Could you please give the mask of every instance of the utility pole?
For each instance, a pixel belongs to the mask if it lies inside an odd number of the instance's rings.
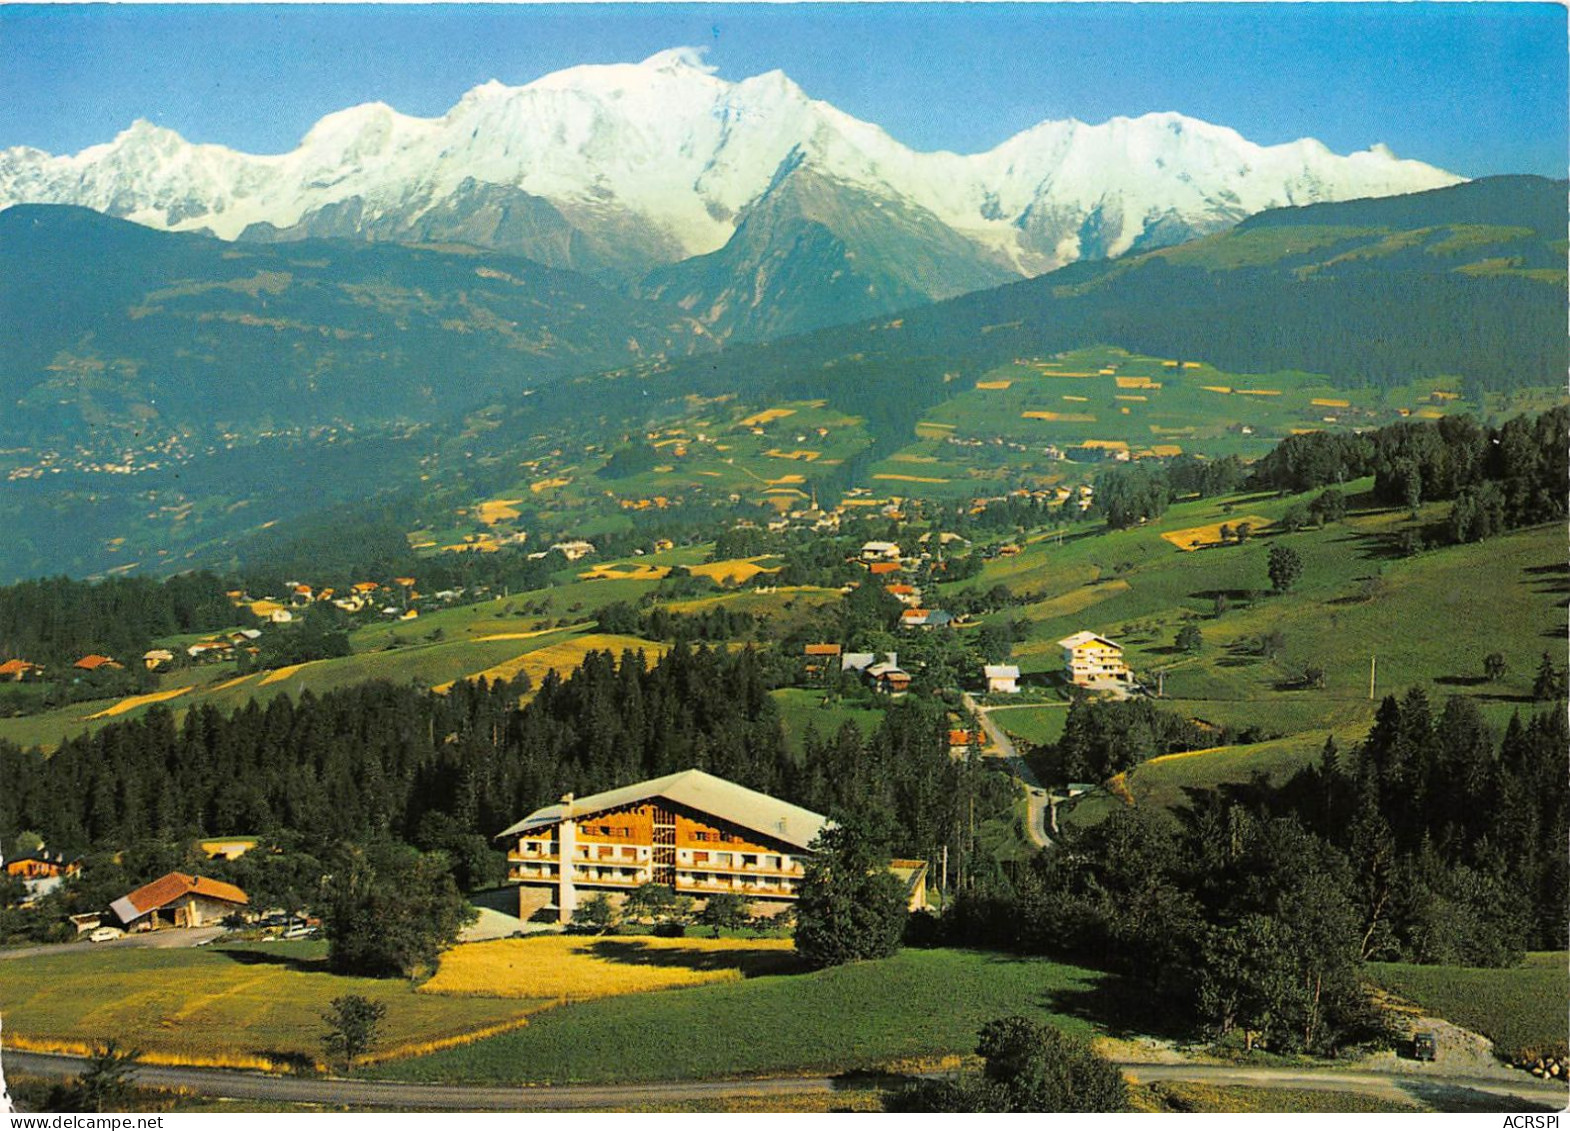
[[[1370,701],[1374,701],[1375,695],[1376,662],[1377,657],[1371,654],[1370,665],[1369,688],[1368,697]]]

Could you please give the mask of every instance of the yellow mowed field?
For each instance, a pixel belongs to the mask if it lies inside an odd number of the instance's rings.
[[[1230,526],[1234,530],[1241,524],[1249,524],[1254,532],[1259,532],[1270,524],[1270,520],[1256,515],[1244,515],[1232,518],[1223,523],[1216,523],[1163,533],[1161,537],[1179,549],[1186,552],[1221,544],[1220,530],[1222,525]]]
[[[206,950],[120,948],[12,959],[0,963],[0,1002],[4,1008],[6,1047],[68,1052],[81,1051],[110,1034],[126,1046],[145,1050],[145,1061],[266,1069],[315,1060],[321,1054],[322,1014],[339,995],[359,994],[386,1006],[384,1056],[408,1055],[521,1025],[526,1014],[546,1003],[520,1001],[516,997],[457,1000],[416,994],[407,981],[345,977],[328,973],[320,944],[274,943]]]
[[[563,677],[578,667],[590,652],[608,650],[618,656],[625,650],[644,652],[651,664],[669,649],[666,645],[632,636],[612,634],[591,633],[525,653],[479,672],[470,674],[465,679],[510,680],[525,671],[536,686],[547,672],[553,670]]]
[[[530,492],[537,494],[549,489],[567,486],[571,483],[571,479],[566,477],[555,477],[541,480],[530,485]]]
[[[1082,413],[1063,413],[1047,410],[1028,410],[1021,413],[1021,418],[1054,422],[1075,423],[1095,423],[1096,419],[1094,415]]]
[[[1010,380],[996,380],[992,381],[980,381],[976,382],[975,388],[979,390],[1006,390],[1014,383]]]
[[[640,564],[622,563],[599,565],[578,575],[581,580],[660,580],[670,575],[670,567]]]
[[[173,689],[128,697],[103,710],[88,716],[90,720],[120,715],[141,706],[173,699],[192,691],[192,685]]]
[[[259,685],[266,685],[281,681],[289,678],[299,671],[313,663],[318,663],[322,661],[307,661],[307,662],[283,667],[267,672],[261,680]]]
[[[780,419],[795,415],[796,409],[780,408],[772,408],[754,414],[745,418],[739,422],[742,427],[759,427]]]
[[[437,973],[421,987],[421,994],[503,996],[564,1002],[697,985],[789,971],[798,967],[793,943],[787,939],[624,938],[620,937],[540,936],[523,939],[505,939],[462,945],[444,953]]]
[[[946,478],[913,476],[901,474],[879,473],[872,476],[873,480],[936,484],[948,483],[950,480]]]
[[[731,559],[701,564],[689,567],[691,573],[695,576],[707,577],[722,585],[728,583],[741,584],[762,573],[771,573],[778,572],[780,567],[763,567],[757,563],[765,558],[756,557],[747,559]]]
[[[771,448],[763,453],[766,457],[789,460],[800,460],[810,462],[817,460],[822,455],[819,451],[807,449],[796,449],[788,452]]]
[[[486,525],[493,525],[500,521],[519,518],[520,513],[516,506],[524,501],[521,499],[499,499],[483,502],[477,507],[475,514],[479,521]]]

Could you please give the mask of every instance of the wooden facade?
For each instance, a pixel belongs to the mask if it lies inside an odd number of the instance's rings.
[[[536,832],[519,834],[508,850],[510,879],[520,885],[520,913],[539,909],[538,888],[555,888],[557,908],[566,922],[585,892],[627,892],[649,882],[670,886],[678,893],[701,898],[717,892],[733,893],[755,903],[782,903],[796,898],[803,873],[805,853],[789,844],[659,797],[616,809],[578,814]]]

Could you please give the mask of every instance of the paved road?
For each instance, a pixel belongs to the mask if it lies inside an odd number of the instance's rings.
[[[990,741],[1020,780],[1026,791],[1028,809],[1027,832],[1033,842],[1039,847],[1046,848],[1052,843],[1048,832],[1049,796],[1005,732],[990,719],[989,709],[978,705],[970,693],[963,693],[962,701],[966,709],[976,714]]]
[[[225,933],[225,927],[170,929],[129,934],[119,939],[101,943],[93,943],[86,941],[0,949],[0,960],[44,955],[63,954],[84,951],[102,951],[118,948],[169,948],[190,947],[207,940],[214,939]]]
[[[819,1076],[653,1084],[498,1087],[410,1084],[383,1081],[271,1076],[250,1072],[143,1065],[135,1069],[139,1082],[148,1086],[183,1087],[207,1096],[240,1100],[376,1107],[398,1110],[478,1111],[563,1111],[656,1106],[660,1104],[744,1097],[778,1097],[841,1090],[857,1086],[842,1079]],[[1530,1077],[1452,1076],[1426,1072],[1381,1073],[1305,1068],[1260,1068],[1183,1064],[1119,1063],[1126,1076],[1140,1082],[1185,1081],[1237,1086],[1345,1092],[1435,1103],[1464,1100],[1474,1107],[1487,1098],[1515,1098],[1562,1110],[1568,1100],[1565,1085],[1547,1084]],[[7,1052],[4,1061],[15,1072],[67,1078],[81,1072],[81,1059],[49,1054]]]

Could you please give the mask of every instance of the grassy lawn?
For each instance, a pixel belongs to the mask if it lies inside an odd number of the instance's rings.
[[[982,1022],[1016,1012],[1084,1033],[1106,974],[1047,961],[957,950],[906,950],[891,958],[807,974],[774,976],[562,1006],[534,1016],[526,1028],[455,1049],[377,1067],[375,1074],[402,1079],[516,1083],[632,1081],[867,1069],[905,1058],[970,1053]]]
[[[805,733],[809,725],[816,731],[820,739],[831,739],[847,721],[854,724],[866,735],[871,734],[883,720],[882,709],[855,701],[842,700],[825,702],[823,693],[812,689],[788,688],[769,693],[779,708],[786,739],[790,749],[798,755],[802,752]]]
[[[386,1053],[402,1046],[421,1046],[514,1023],[541,1003],[510,999],[461,998],[417,993],[407,981],[345,977],[327,972],[324,943],[239,944],[203,949],[114,948],[0,961],[0,1007],[4,1013],[6,1042],[13,1047],[70,1050],[110,1035],[163,1060],[251,1067],[314,1061],[321,1051],[322,1015],[336,995],[360,994],[386,1005]]]
[[[1038,746],[1054,744],[1062,736],[1068,713],[1067,704],[1059,706],[1050,706],[1007,708],[990,713],[991,720],[1012,737],[1019,738]]]
[[[1368,965],[1369,976],[1379,985],[1452,1022],[1485,1035],[1507,1056],[1522,1053],[1564,1055],[1567,1042],[1567,1007],[1570,1003],[1570,957],[1560,951],[1530,954],[1523,966],[1500,969],[1377,963]]]

